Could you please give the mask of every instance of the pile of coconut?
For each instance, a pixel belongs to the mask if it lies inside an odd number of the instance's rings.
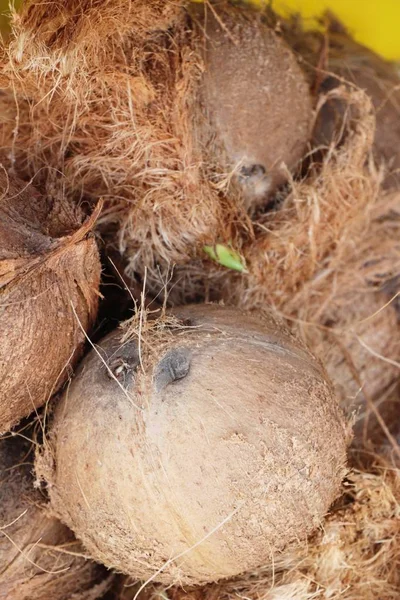
[[[298,18],[285,22],[269,8],[261,10],[229,1],[194,3],[172,0],[28,0],[12,18],[12,35],[2,43],[0,62],[0,304],[1,326],[0,363],[0,598],[15,600],[125,600],[157,598],[172,600],[396,600],[400,593],[400,81],[396,67],[355,42],[331,15],[319,32],[305,32]]]

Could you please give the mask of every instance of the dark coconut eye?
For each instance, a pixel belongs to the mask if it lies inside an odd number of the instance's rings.
[[[126,382],[128,377],[132,377],[140,362],[137,343],[133,341],[130,341],[116,348],[112,346],[106,350],[108,357],[106,361],[108,366],[106,370],[106,375],[111,379],[115,379],[122,380]]]
[[[264,166],[260,164],[253,164],[251,165],[243,166],[240,170],[239,179],[242,181],[254,177],[261,177],[266,174],[266,170]]]
[[[171,383],[184,378],[189,372],[191,355],[189,349],[185,348],[177,348],[168,352],[161,360],[156,368],[155,377],[154,379],[156,390],[159,391]]]

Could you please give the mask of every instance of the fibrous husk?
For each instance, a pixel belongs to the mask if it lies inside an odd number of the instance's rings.
[[[303,59],[303,64],[308,71],[310,82],[316,94],[320,96],[347,82],[349,86],[363,89],[371,99],[375,110],[376,122],[373,150],[376,162],[385,167],[385,178],[383,184],[385,188],[399,188],[400,178],[400,79],[398,65],[387,61],[361,44],[357,43],[333,15],[327,14],[325,20],[326,28],[324,32],[309,31],[305,32],[298,27],[289,26],[284,28],[284,34],[288,42]],[[347,111],[351,109],[344,99],[331,98],[321,109],[315,124],[313,139],[315,145],[326,147],[341,137],[344,117]]]
[[[5,51],[2,66],[3,86],[13,91],[6,103],[15,102],[16,118],[6,121],[7,138],[13,130],[12,154],[20,169],[34,175],[45,165],[61,169],[66,178],[68,193],[76,198],[83,194],[92,201],[101,196],[110,202],[101,219],[106,231],[112,230],[128,260],[130,271],[166,271],[171,263],[184,263],[201,253],[204,245],[253,235],[247,212],[254,210],[254,204],[242,191],[253,189],[257,203],[289,176],[281,162],[295,170],[304,151],[310,131],[312,110],[305,78],[288,48],[260,19],[254,11],[224,6],[220,17],[210,10],[206,22],[223,23],[227,9],[229,14],[226,37],[214,27],[215,42],[226,48],[227,61],[232,63],[232,46],[246,44],[247,54],[241,58],[241,70],[224,69],[225,81],[220,83],[213,73],[207,87],[202,84],[208,53],[203,53],[203,42],[210,37],[200,23],[193,27],[183,1],[149,2],[106,0],[82,3],[71,0],[57,7],[42,0],[33,0],[14,18],[14,37]],[[222,134],[220,143],[215,142],[203,113],[209,110],[211,121],[217,111],[213,87],[223,103],[228,89],[238,89],[238,94],[231,97],[232,119],[236,108],[236,141]],[[277,120],[285,124],[291,141],[282,135],[282,148],[278,145]],[[274,56],[259,57],[256,52],[256,39],[264,40],[264,51]],[[243,32],[233,27],[241,19]],[[277,68],[281,57],[286,68]],[[244,99],[248,107],[246,115],[243,109]],[[202,93],[202,86],[213,94]],[[230,160],[224,156],[224,144]]]
[[[43,496],[34,487],[34,479],[31,473],[32,464],[28,462],[30,454],[26,443],[21,443],[21,438],[9,438],[0,439],[0,470],[1,474],[0,495],[0,598],[6,600],[97,600],[111,586],[112,578],[103,567],[93,562],[85,556],[85,552],[80,543],[75,540],[73,534],[51,514]]]
[[[60,198],[42,195],[29,184],[19,180],[1,168],[0,175],[0,312],[1,326],[0,371],[0,431],[4,432],[49,399],[63,383],[82,352],[85,339],[85,332],[93,323],[97,313],[100,265],[96,242],[89,232],[93,226],[93,218],[82,225],[77,208],[73,209]]]

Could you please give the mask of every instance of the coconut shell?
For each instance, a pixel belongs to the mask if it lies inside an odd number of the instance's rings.
[[[227,172],[235,170],[249,210],[266,202],[287,179],[290,171],[294,171],[305,154],[310,135],[313,112],[308,82],[292,51],[278,35],[262,21],[260,12],[236,7],[228,3],[219,3],[212,10],[208,5],[195,12],[195,21],[199,30],[200,46],[204,64],[204,73],[202,83],[202,104],[209,121],[207,142],[210,147],[214,139],[213,156],[208,155],[211,161],[221,160],[220,156],[225,149]]]
[[[239,574],[271,561],[276,552],[303,539],[316,528],[338,494],[345,467],[348,430],[321,365],[310,352],[269,315],[244,313],[215,306],[185,307],[151,325],[139,324],[143,337],[138,348],[136,330],[129,330],[122,342],[120,330],[110,335],[84,360],[61,403],[57,405],[49,441],[37,463],[37,473],[47,481],[52,506],[61,519],[73,529],[94,558],[135,578],[149,578],[167,583],[203,583]]]
[[[85,558],[85,551],[75,539],[71,531],[51,514],[41,493],[34,488],[34,480],[31,473],[32,465],[27,462],[29,458],[29,447],[18,438],[0,439],[0,469],[1,473],[0,494],[0,513],[1,525],[0,548],[0,599],[9,600],[98,600],[111,584],[111,578],[103,567]]]
[[[0,431],[5,431],[43,404],[59,389],[82,352],[85,339],[85,333],[91,326],[97,314],[100,264],[96,243],[90,232],[92,221],[81,225],[76,213],[61,201],[42,196],[30,185],[2,172],[0,174],[1,197],[0,202],[0,317],[2,325],[2,342],[0,352]]]

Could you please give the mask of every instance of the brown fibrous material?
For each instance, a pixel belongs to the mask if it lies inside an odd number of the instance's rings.
[[[355,417],[365,423],[373,410],[380,412],[398,377],[399,361],[398,336],[399,216],[399,194],[384,195],[380,185],[390,165],[379,159],[376,167],[372,161],[376,111],[368,95],[350,86],[333,90],[319,100],[318,112],[326,101],[346,107],[341,127],[345,134],[340,143],[334,138],[319,164],[312,164],[303,181],[292,182],[289,192],[277,209],[250,222],[224,208],[240,226],[219,229],[219,241],[232,240],[245,259],[248,273],[233,274],[200,258],[177,270],[169,298],[179,304],[190,298],[209,297],[251,307],[270,304],[293,325],[325,363],[345,408],[362,407]],[[2,97],[5,144],[20,168],[33,174],[53,160],[66,171],[71,196],[92,189],[108,198],[122,199],[118,210],[105,215],[118,231],[123,221],[128,229],[136,228],[138,243],[151,239],[149,255],[141,249],[129,258],[132,272],[142,260],[150,264],[156,254],[163,260],[181,262],[193,257],[193,237],[187,233],[196,221],[198,245],[210,240],[205,222],[215,229],[215,205],[205,202],[195,214],[173,212],[177,225],[171,236],[160,224],[160,204],[151,205],[147,195],[140,194],[140,212],[133,211],[127,222],[125,199],[143,184],[162,188],[171,173],[176,173],[174,157],[163,172],[146,170],[127,187],[125,176],[127,165],[137,164],[131,109],[125,98],[135,99],[135,107],[147,106],[148,99],[162,98],[162,85],[158,94],[137,76],[137,62],[130,62],[121,50],[127,30],[140,23],[137,34],[141,44],[151,30],[152,52],[171,24],[178,22],[175,3],[135,2],[136,15],[125,10],[124,3],[113,1],[85,4],[85,19],[56,7],[72,43],[48,14],[48,3],[42,3],[43,10],[15,23],[16,40],[11,48],[11,62],[5,58],[4,87],[11,82],[16,94]],[[303,552],[280,556],[273,566],[235,581],[186,593],[188,598],[220,599],[243,597],[271,600],[279,598],[369,600],[397,600],[400,587],[399,500],[398,467],[378,460],[374,468],[366,458],[371,450],[363,427],[355,442],[362,446],[363,467],[352,475],[347,504],[336,506],[328,520],[330,535],[318,534]],[[138,129],[141,136],[156,147],[171,148],[170,139],[155,129],[153,138],[145,127]],[[194,97],[180,76],[175,80],[182,83],[177,112]],[[196,77],[200,77],[198,56],[192,60],[176,60]],[[160,281],[156,268],[146,282],[158,294]],[[398,457],[398,437],[387,441],[392,456]],[[381,421],[380,430],[396,428],[397,411],[390,422]],[[172,186],[174,199],[186,197],[181,184]],[[143,231],[137,226],[140,213],[152,226]],[[150,11],[161,4],[172,9],[168,15]],[[167,596],[186,596],[184,591],[161,590]],[[59,152],[67,139],[73,154]],[[122,228],[119,247],[126,252],[125,234]],[[91,108],[99,121],[94,129]],[[88,106],[89,89],[93,90],[92,105]],[[398,407],[398,393],[395,389],[393,405]],[[79,36],[75,37],[74,23],[79,23]],[[165,244],[157,246],[161,230]],[[60,104],[58,94],[71,100]],[[42,29],[35,14],[48,26]],[[11,146],[8,140],[14,131],[15,141]],[[54,95],[54,112],[48,107]],[[29,148],[29,165],[23,148]],[[146,6],[148,21],[141,19]],[[158,597],[161,589],[148,591]],[[323,64],[325,75],[330,65]]]
[[[97,313],[100,277],[100,262],[96,242],[91,233],[96,215],[84,223],[79,220],[79,210],[70,206],[60,198],[40,194],[33,186],[9,174],[1,166],[0,177],[0,309],[2,329],[2,340],[0,352],[0,432],[5,432],[48,400],[63,384],[83,350],[86,332],[93,323]]]
[[[376,127],[373,146],[373,153],[377,164],[384,165],[385,171],[383,185],[385,189],[397,189],[400,181],[400,77],[397,64],[385,60],[373,51],[355,41],[333,15],[327,15],[325,31],[303,31],[297,27],[290,26],[284,28],[284,34],[290,46],[301,56],[313,90],[318,95],[323,95],[328,91],[344,84],[350,89],[359,88],[363,89],[372,101],[376,117]],[[313,137],[315,145],[329,146],[335,138],[340,139],[345,113],[352,109],[344,99],[331,98],[322,108],[316,120]]]
[[[71,531],[53,516],[44,497],[34,486],[30,451],[24,434],[21,438],[17,436],[0,439],[1,475],[0,496],[0,598],[7,600],[98,600],[111,585],[112,578],[103,567],[90,560],[81,544],[75,539]]]
[[[226,49],[228,63],[234,47],[246,43],[246,55],[241,58],[241,74],[224,68],[225,81],[216,84],[216,93],[224,103],[224,89],[238,89],[238,95],[231,96],[232,114],[237,131],[232,160],[226,161],[221,148],[225,143],[228,154],[231,149],[225,137],[215,146],[213,136],[203,135],[208,126],[203,112],[217,113],[218,102],[206,102],[208,95],[201,92],[207,54],[203,56],[203,42],[211,36],[210,50],[214,46],[211,33],[193,25],[183,2],[119,2],[115,0],[82,3],[71,0],[60,5],[36,0],[29,3],[14,20],[14,36],[4,53],[2,68],[3,87],[13,92],[2,100],[7,107],[3,130],[13,162],[21,172],[35,175],[45,166],[63,170],[69,195],[79,199],[81,195],[94,202],[100,195],[108,202],[101,219],[106,233],[112,230],[128,260],[129,272],[149,270],[155,275],[160,271],[164,274],[172,263],[182,264],[201,254],[203,245],[249,238],[254,234],[248,212],[253,212],[254,203],[245,198],[234,171],[244,169],[239,178],[246,189],[253,188],[257,204],[264,196],[263,188],[271,190],[288,178],[288,169],[297,169],[311,132],[312,110],[306,80],[289,48],[254,12],[233,7],[217,16],[218,23],[228,20],[226,41],[219,33],[213,34]],[[265,41],[265,51],[270,54],[270,68],[261,56],[257,63],[256,40]],[[241,17],[244,33],[228,30]],[[252,102],[245,117],[242,98],[248,102],[251,90]],[[289,136],[277,134],[279,123],[284,123]],[[252,144],[254,129],[259,133],[259,141]],[[258,168],[267,183],[258,182]],[[207,16],[208,21],[215,20],[214,9]],[[279,70],[281,60],[286,66]]]

